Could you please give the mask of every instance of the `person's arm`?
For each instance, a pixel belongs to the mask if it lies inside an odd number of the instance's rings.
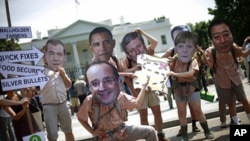
[[[203,60],[200,60],[204,62],[203,63],[207,64],[208,62],[207,57],[205,57],[205,53],[203,49],[199,46],[197,44],[197,49],[201,54],[201,59]]]
[[[244,41],[242,46],[242,50],[245,50],[246,46],[249,42],[250,40],[250,36],[246,37]]]
[[[68,77],[66,73],[64,68],[63,67],[59,67],[59,69],[58,67],[59,73],[62,78],[66,88],[70,88],[72,83],[71,82],[70,78]]]
[[[23,99],[20,101],[16,101],[5,99],[0,99],[0,105],[2,106],[6,106],[19,105],[26,103],[28,103],[28,99]]]
[[[147,76],[147,80],[143,85],[142,83],[142,87],[137,97],[136,98],[136,103],[137,101],[136,108],[140,108],[142,105],[144,98],[146,89],[148,85],[150,78],[151,77]]]
[[[185,72],[181,72],[177,73],[173,71],[170,71],[165,74],[169,76],[180,77],[190,77],[194,75],[197,71],[198,70],[194,70],[192,66],[192,68],[189,67],[189,71]]]
[[[168,76],[181,77],[188,77],[193,76],[196,71],[192,69],[187,72],[178,73],[171,71],[167,73]]]
[[[150,45],[146,48],[151,48],[153,51],[155,49],[158,43],[158,40],[152,36],[145,32],[140,28],[138,28],[134,31],[137,32],[143,35],[144,37],[145,35],[145,38],[149,41]]]
[[[28,108],[28,103],[23,103],[25,104],[22,104],[23,109],[19,112],[17,113],[14,112],[10,106],[5,106],[4,108],[7,113],[15,120],[19,120],[23,115],[24,117],[24,115],[26,112]]]
[[[214,59],[213,61],[212,56],[212,47],[210,47],[206,49],[203,56],[203,60],[207,60],[205,62],[209,68],[213,68]]]
[[[234,43],[233,44],[233,49],[239,52],[239,55],[242,57],[248,57],[246,56],[250,55],[250,49],[246,50],[242,47],[241,48],[238,44]]]

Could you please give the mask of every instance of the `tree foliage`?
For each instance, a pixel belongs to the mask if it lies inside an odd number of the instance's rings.
[[[5,39],[1,39],[0,42],[0,51],[10,51],[17,50],[21,50],[21,48],[19,44],[15,42],[14,41],[14,45],[12,41],[13,40]]]
[[[195,23],[194,25],[190,23],[188,24],[190,27],[193,33],[197,36],[198,40],[198,45],[202,47],[202,49],[205,49],[210,46],[210,39],[209,39],[207,31],[208,27],[208,22],[204,21],[200,21],[202,22]]]
[[[250,0],[215,0],[216,8],[214,9],[208,8],[209,14],[214,15],[214,18],[219,19],[219,18],[224,19],[230,22],[231,26],[231,28],[234,38],[234,40],[237,44],[242,45],[245,38],[250,35],[250,25],[249,27],[250,22],[250,18],[248,18],[248,14],[250,13]]]

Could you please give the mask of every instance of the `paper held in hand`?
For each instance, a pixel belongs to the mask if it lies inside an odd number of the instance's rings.
[[[144,83],[145,83],[147,78],[146,76],[149,75],[150,77],[150,81],[148,85],[153,90],[163,91],[164,87],[166,87],[165,84],[168,78],[169,77],[165,74],[169,71],[170,71],[168,63],[169,60],[165,58],[161,58],[152,56],[146,54],[142,54],[137,56],[137,63],[140,64],[142,69],[140,71],[136,71],[135,74],[137,77],[138,78],[134,78],[133,81],[134,88],[141,88],[143,82]]]

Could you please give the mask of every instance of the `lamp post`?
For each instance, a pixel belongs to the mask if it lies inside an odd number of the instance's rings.
[[[5,0],[5,4],[7,17],[8,26],[11,27],[12,26],[11,23],[10,15],[9,8],[8,0]],[[15,43],[13,38],[11,38],[11,48],[10,46],[11,50],[15,50]]]

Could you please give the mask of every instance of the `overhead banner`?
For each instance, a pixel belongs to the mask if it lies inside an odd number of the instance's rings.
[[[27,38],[32,38],[32,36],[31,27],[25,26],[21,26],[23,27],[0,27],[0,39],[9,39],[14,38],[12,39]]]

